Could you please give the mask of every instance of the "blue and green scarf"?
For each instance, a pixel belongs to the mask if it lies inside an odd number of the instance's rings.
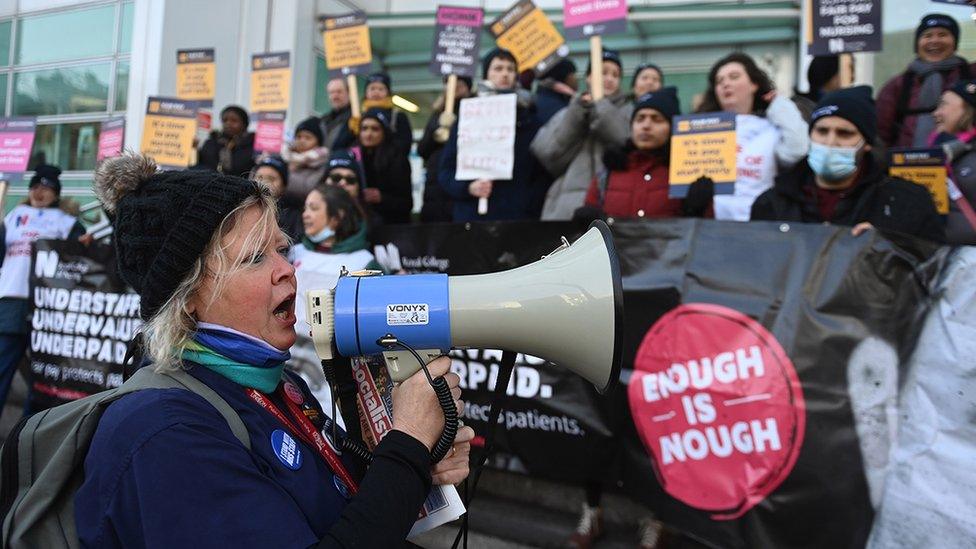
[[[290,352],[280,351],[266,342],[235,330],[219,325],[199,322],[191,341],[186,344],[182,353],[182,358],[199,364],[243,386],[255,389],[266,394],[275,391],[281,378],[285,362],[290,359]]]

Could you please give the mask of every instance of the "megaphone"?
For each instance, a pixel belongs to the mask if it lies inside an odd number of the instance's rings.
[[[390,339],[407,343],[429,360],[452,348],[498,349],[519,352],[541,358],[572,371],[589,381],[603,394],[619,377],[623,327],[623,301],[619,264],[609,228],[601,221],[595,221],[586,233],[570,245],[566,238],[556,250],[531,264],[498,273],[474,275],[419,274],[396,276],[340,276],[335,288],[307,291],[307,315],[317,353],[322,360],[332,360],[336,352],[347,357],[383,352],[391,379],[401,382],[421,368],[411,353],[390,350]]]

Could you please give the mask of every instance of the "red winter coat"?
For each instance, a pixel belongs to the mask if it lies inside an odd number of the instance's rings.
[[[908,147],[912,146],[917,116],[908,113],[904,118],[899,131],[897,120],[897,110],[905,73],[903,72],[888,80],[878,94],[876,103],[878,123],[878,135],[880,141],[890,147]],[[914,76],[908,103],[905,109],[910,112],[914,108],[930,107],[934,109],[935,105],[918,105],[917,101],[921,85],[921,81]],[[946,73],[943,79],[943,91],[949,88],[959,80],[961,71],[958,67]],[[976,79],[976,63],[969,65],[971,77]]]
[[[642,151],[633,150],[627,155],[626,169],[611,169],[608,173],[606,187],[601,206],[600,193],[597,179],[591,182],[585,202],[586,205],[601,208],[607,216],[619,219],[626,218],[661,218],[681,216],[681,200],[668,198],[669,174],[668,158]]]

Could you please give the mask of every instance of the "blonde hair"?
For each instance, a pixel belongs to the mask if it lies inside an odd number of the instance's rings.
[[[249,196],[222,220],[204,251],[170,297],[143,327],[147,354],[153,361],[156,371],[174,370],[182,367],[181,355],[196,328],[196,320],[188,313],[187,308],[191,300],[196,297],[206,277],[211,277],[214,282],[212,294],[204,306],[209,308],[224,291],[228,277],[244,268],[248,263],[244,259],[255,254],[281,233],[277,223],[277,206],[265,186],[261,194]],[[238,254],[230,258],[229,243],[224,243],[224,238],[238,227],[245,211],[256,206],[261,210],[261,217],[255,224],[248,228]]]

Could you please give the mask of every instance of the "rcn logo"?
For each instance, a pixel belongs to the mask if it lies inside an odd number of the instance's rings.
[[[374,254],[377,261],[387,272],[398,272],[403,269],[399,249],[394,243],[389,243],[385,245],[378,245],[374,246]]]
[[[59,262],[59,257],[57,252],[53,250],[38,250],[36,254],[34,273],[37,278],[51,278],[55,276]]]

